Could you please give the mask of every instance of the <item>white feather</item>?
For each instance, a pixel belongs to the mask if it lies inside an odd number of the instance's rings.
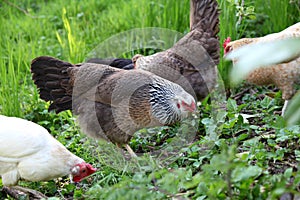
[[[70,152],[41,126],[32,122],[20,118],[0,116],[0,173],[3,185],[13,185],[17,184],[19,178],[31,181],[37,181],[48,180],[70,174],[73,167],[77,164],[84,162],[83,160]]]

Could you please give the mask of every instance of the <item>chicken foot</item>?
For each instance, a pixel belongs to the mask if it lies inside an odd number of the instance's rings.
[[[129,154],[130,154],[131,158],[137,158],[137,156],[132,149],[128,144],[126,144],[124,145]],[[120,146],[123,146],[117,143],[116,146],[121,149],[123,148]]]
[[[23,196],[28,196],[30,200],[31,199],[47,199],[48,197],[41,193],[35,190],[30,189],[21,187],[19,186],[13,186],[11,187],[3,186],[2,191],[8,195],[15,199],[19,199]]]
[[[137,156],[130,146],[127,144],[125,144],[125,147],[130,155],[131,155],[132,158],[136,158]]]

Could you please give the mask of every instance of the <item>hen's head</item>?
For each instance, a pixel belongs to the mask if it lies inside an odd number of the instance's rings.
[[[232,42],[230,37],[227,37],[224,42],[223,44],[224,52],[225,57],[226,55],[227,54],[233,50],[237,49],[248,44],[255,42],[255,38],[244,38],[237,40],[233,41]]]
[[[177,112],[184,118],[188,116],[188,114],[196,111],[196,103],[193,97],[189,94],[184,91],[174,97],[173,100],[173,107],[175,104],[178,110]]]
[[[232,50],[231,44],[230,46],[229,43],[231,42],[231,38],[229,37],[227,37],[224,42],[223,45],[224,51],[224,55],[225,55]]]
[[[196,102],[193,96],[188,93],[180,86],[178,84],[172,83],[168,81],[164,81],[164,83],[157,83],[151,86],[154,88],[150,92],[150,103],[152,107],[152,113],[161,123],[166,125],[174,123],[188,117],[189,114],[196,111],[197,107],[196,106]]]
[[[93,166],[87,163],[83,162],[81,163],[76,165],[71,169],[71,173],[73,177],[73,181],[75,182],[79,182],[84,178],[92,174],[98,170],[95,168],[93,168]]]

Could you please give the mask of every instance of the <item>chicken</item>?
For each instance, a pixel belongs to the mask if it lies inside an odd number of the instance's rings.
[[[67,175],[71,175],[74,182],[79,182],[84,178],[94,173],[96,169],[82,159],[71,153],[60,143],[50,135],[46,129],[39,125],[29,121],[19,118],[0,115],[0,173],[2,180],[2,184],[5,186],[16,186],[20,178],[29,181],[45,181]],[[23,191],[27,191],[24,187]]]
[[[217,79],[217,70],[216,66],[219,62],[219,41],[217,35],[219,31],[219,14],[218,5],[215,0],[190,0],[190,32],[182,38],[172,47],[164,51],[148,56],[137,55],[133,57],[134,64],[136,69],[142,69],[153,73],[159,76],[179,84],[188,92],[199,100],[201,100],[207,96],[215,87]]]
[[[215,0],[190,0],[190,32],[182,38],[172,47],[164,51],[148,56],[143,56],[139,54],[135,55],[132,59],[135,69],[140,69],[151,72],[161,77],[178,84],[200,101],[207,96],[215,87],[217,79],[217,70],[216,66],[219,62],[220,56],[219,40],[217,36],[219,29],[219,14],[218,5]],[[100,59],[92,59],[87,62],[94,62],[104,64],[108,64],[114,67],[131,69],[132,65],[128,65],[129,59],[121,59],[125,63],[120,66],[120,59],[102,60]]]
[[[253,70],[245,77],[246,81],[253,84],[260,85],[266,85],[273,84],[277,86],[282,92],[282,97],[285,101],[282,112],[283,116],[289,101],[295,93],[294,85],[300,83],[300,51],[294,51],[288,54],[284,59],[275,59],[275,54],[271,59],[279,60],[271,64],[264,65],[264,67],[260,67]],[[267,45],[272,42],[276,42],[280,41],[284,42],[288,42],[287,40],[292,38],[296,38],[300,39],[300,22],[291,26],[280,32],[267,35],[263,37],[255,38],[245,38],[231,42],[228,37],[223,44],[225,57],[228,53],[233,52],[241,47],[246,46],[252,46],[258,50],[263,47],[262,45]],[[239,59],[233,59],[234,65],[238,65]],[[278,51],[282,50],[280,46],[276,47],[277,43],[273,45]],[[247,54],[245,50],[245,54]]]
[[[106,65],[87,63],[75,65],[51,57],[43,56],[34,59],[31,64],[31,70],[33,75],[33,79],[39,90],[40,96],[43,100],[52,102],[49,109],[58,112],[70,109],[74,114],[78,116],[77,120],[82,130],[82,132],[93,138],[100,139],[104,139],[120,145],[124,144],[129,153],[133,156],[135,155],[128,143],[135,132],[141,128],[173,124],[187,117],[192,112],[196,111],[196,104],[195,99],[178,85],[148,72],[141,70],[126,70],[114,68]]]

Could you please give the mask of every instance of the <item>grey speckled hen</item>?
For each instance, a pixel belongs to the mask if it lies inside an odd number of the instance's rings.
[[[106,65],[87,63],[75,65],[51,57],[43,56],[34,59],[31,64],[31,68],[34,82],[39,89],[40,96],[43,100],[52,102],[49,109],[58,112],[65,110],[71,109],[74,114],[78,116],[78,122],[83,132],[92,137],[98,139],[103,138],[119,145],[125,144],[126,149],[134,156],[135,155],[128,144],[134,132],[142,128],[174,124],[182,119],[187,117],[189,113],[196,110],[196,103],[193,97],[180,86],[167,80],[146,71],[140,70],[126,70],[114,68]]]

